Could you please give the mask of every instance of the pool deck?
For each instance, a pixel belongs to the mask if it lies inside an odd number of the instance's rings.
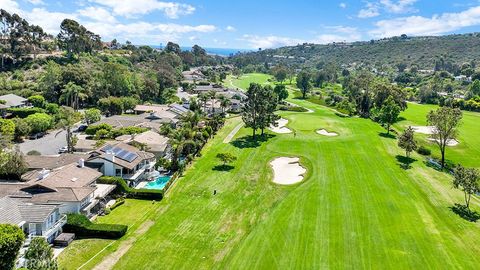
[[[148,183],[150,182],[146,181],[141,181],[136,187],[135,185],[135,189],[139,189],[144,188],[147,184]]]

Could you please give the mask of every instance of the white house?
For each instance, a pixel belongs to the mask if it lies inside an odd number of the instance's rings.
[[[10,224],[19,226],[27,236],[27,242],[33,237],[42,236],[50,243],[62,232],[62,228],[65,224],[67,220],[66,215],[60,214],[58,204],[38,204],[25,202],[18,198],[4,197],[0,199],[0,223],[5,224]]]
[[[51,170],[46,169],[30,171],[23,175],[22,178],[25,182],[7,183],[0,183],[0,198],[7,197],[20,199],[25,202],[36,204],[56,204],[60,214],[69,213],[82,213],[88,216],[95,210],[100,207],[99,202],[103,200],[109,193],[115,189],[115,185],[96,184],[96,180],[102,175],[99,171],[84,166],[84,161],[80,160],[78,163],[74,163],[58,168]]]
[[[90,158],[86,161],[86,165],[92,168],[97,168],[104,176],[114,176],[121,177],[127,181],[130,186],[135,186],[142,180],[148,179],[152,172],[154,172],[154,166],[156,162],[156,159],[154,154],[148,152],[142,151],[135,147],[122,142],[119,143],[107,144],[101,148],[92,152]]]

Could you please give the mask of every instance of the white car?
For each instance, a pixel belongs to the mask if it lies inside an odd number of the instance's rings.
[[[59,154],[63,153],[67,153],[68,151],[68,147],[66,146],[62,146],[64,147],[61,147],[58,151]]]

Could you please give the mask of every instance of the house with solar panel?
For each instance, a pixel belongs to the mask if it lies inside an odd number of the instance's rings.
[[[116,143],[110,143],[90,153],[90,157],[86,162],[86,166],[97,169],[106,176],[112,176],[121,177],[126,180],[129,185],[133,187],[143,180],[147,180],[155,171],[155,167],[156,159],[154,154],[148,152],[142,151],[135,147],[123,142]]]

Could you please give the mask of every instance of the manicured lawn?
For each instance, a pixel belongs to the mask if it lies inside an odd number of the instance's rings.
[[[459,128],[459,135],[457,140],[461,143],[457,146],[447,147],[446,158],[456,163],[460,163],[465,166],[480,168],[479,157],[480,159],[480,124],[479,126],[480,117],[479,113],[464,111],[462,122]],[[397,123],[395,127],[400,131],[409,126],[423,126],[427,125],[426,117],[429,112],[438,108],[436,105],[421,105],[413,103],[408,103],[408,109],[400,115],[402,117],[406,119]],[[432,153],[436,156],[440,156],[440,152],[436,144],[427,140],[428,135],[417,134],[416,136],[418,140],[432,150]]]
[[[238,88],[240,89],[247,90],[251,82],[252,83],[256,83],[264,85],[267,84],[273,85],[273,82],[269,82],[268,80],[274,78],[270,75],[259,73],[247,73],[249,74],[244,74],[237,79],[235,76],[229,75],[223,84],[227,87],[232,88]]]
[[[451,177],[426,166],[422,157],[414,153],[415,161],[410,169],[403,169],[400,162],[403,151],[397,147],[397,140],[380,136],[384,129],[368,119],[338,117],[329,109],[304,100],[291,99],[291,101],[315,111],[311,113],[281,112],[282,116],[290,121],[288,127],[296,131],[296,138],[291,134],[271,134],[269,139],[258,143],[247,140],[250,130],[243,127],[228,145],[221,141],[241,122],[240,118],[231,118],[213,140],[208,143],[201,155],[172,188],[150,218],[156,223],[135,240],[124,256],[115,264],[114,269],[271,269],[373,268],[378,269],[429,269],[476,268],[480,262],[480,224],[464,221],[448,208],[454,203],[463,201],[463,193],[451,187]],[[279,156],[300,156],[302,165],[308,169],[303,183],[291,186],[279,186],[272,183],[272,172],[268,162]],[[480,164],[480,157],[477,153],[480,143],[471,138],[480,135],[476,126],[477,114],[467,115],[459,140],[468,142],[468,147],[462,150],[465,157],[455,156],[451,150],[451,157],[473,164]],[[407,119],[397,124],[397,128],[413,123],[423,124],[421,113],[428,111],[428,107],[411,106],[403,115]],[[221,152],[230,152],[238,157],[230,171],[214,169],[220,162],[214,157]],[[321,128],[338,133],[339,137],[324,137],[314,132]],[[479,200],[474,198],[472,206],[480,212]]]
[[[101,223],[109,223],[124,224],[130,226],[126,236],[117,241],[104,239],[86,239],[76,240],[69,245],[60,255],[58,259],[59,267],[61,269],[76,269],[88,262],[82,269],[87,269],[92,268],[95,264],[99,262],[108,254],[112,253],[118,247],[118,243],[128,238],[131,233],[139,228],[140,225],[152,214],[154,210],[158,208],[158,203],[154,204],[150,201],[135,200],[127,199],[125,203],[112,211],[109,215],[98,217],[96,222]]]

